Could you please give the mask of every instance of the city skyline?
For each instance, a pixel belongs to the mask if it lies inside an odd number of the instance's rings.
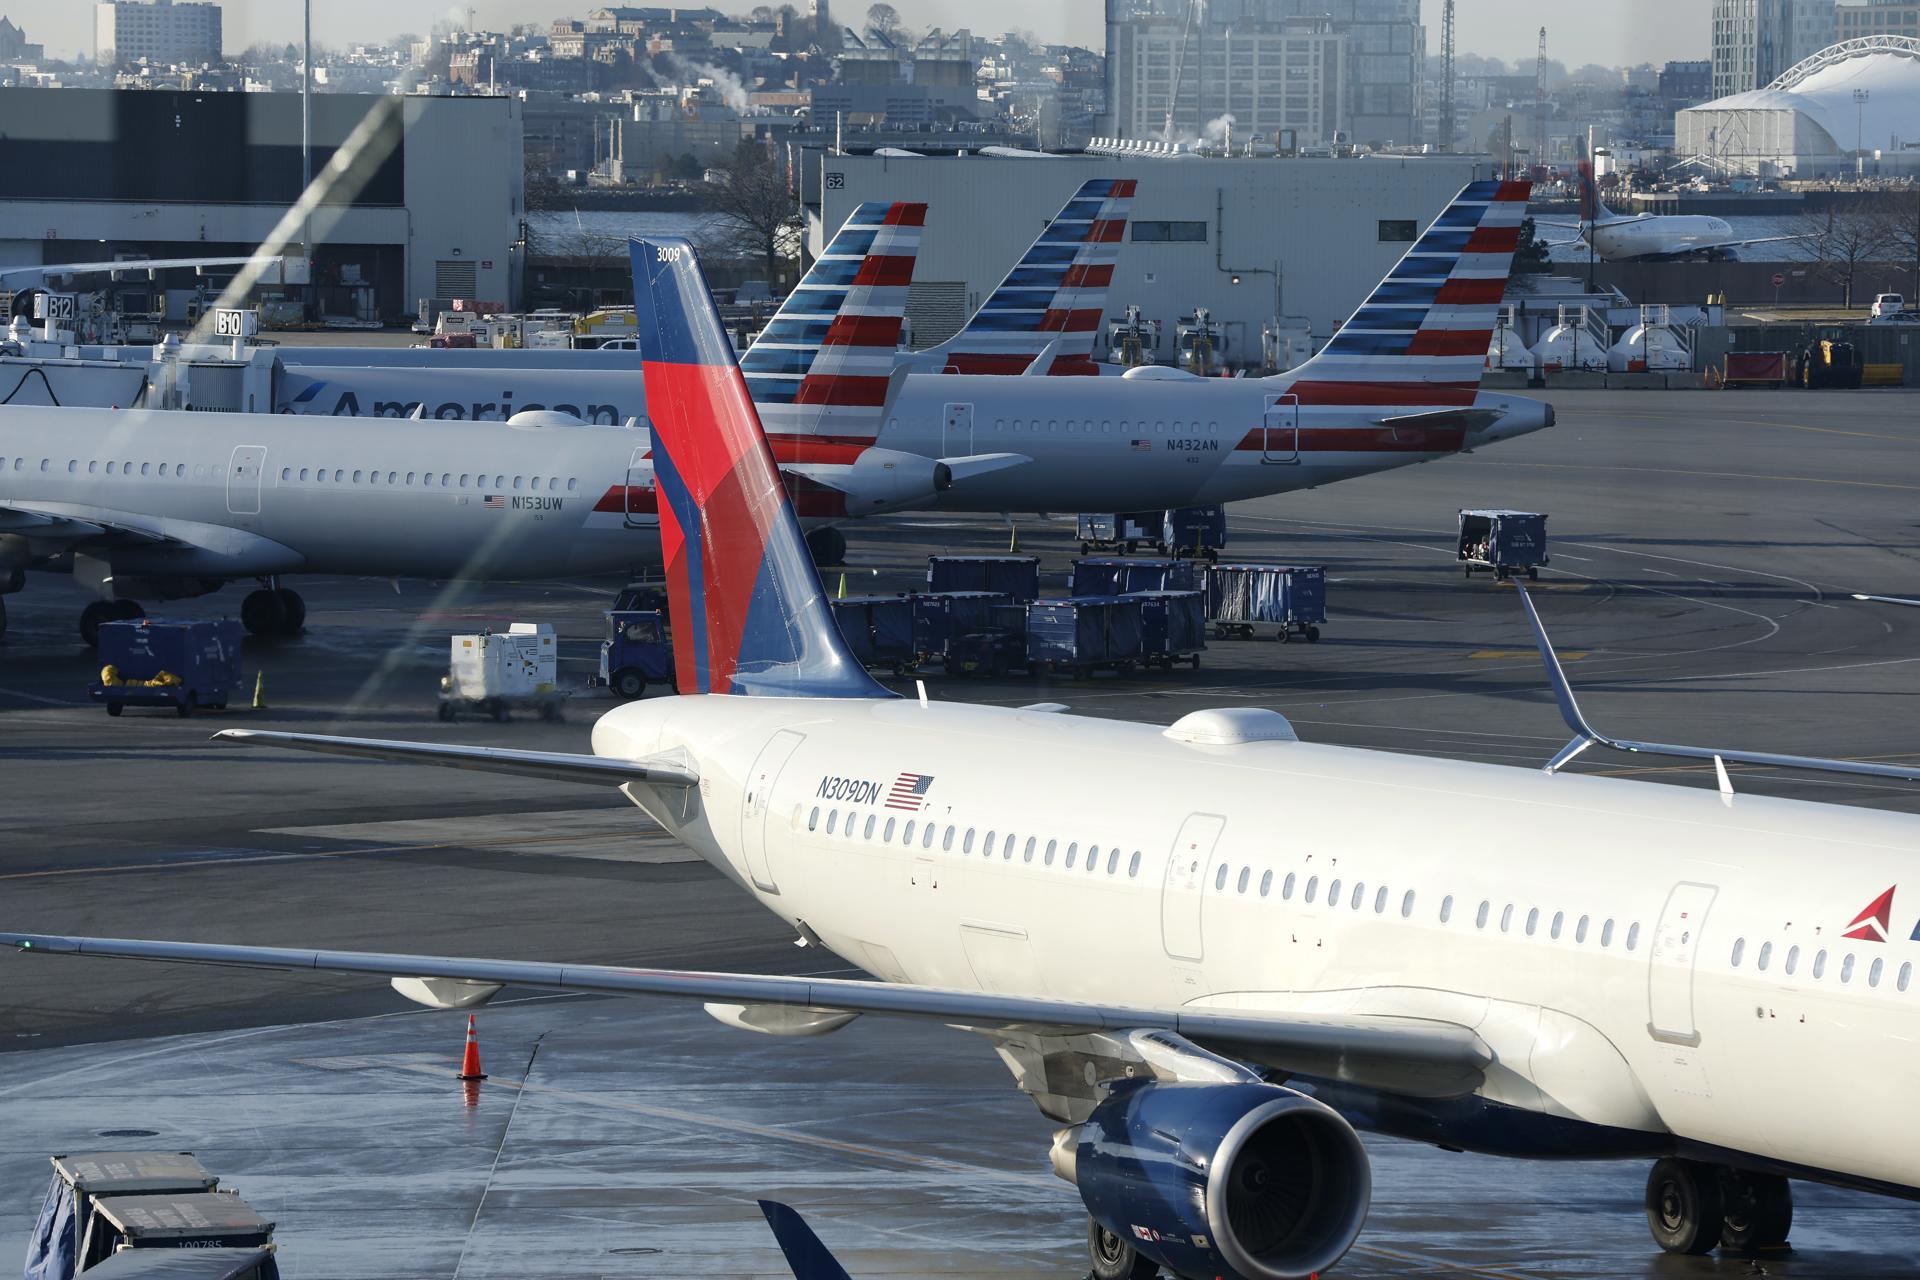
[[[1549,57],[1571,68],[1590,63],[1611,66],[1709,57],[1711,0],[1612,0],[1604,6],[1577,0],[1458,0],[1458,46],[1461,52],[1529,64],[1534,56],[1539,26],[1548,27]],[[1027,0],[893,0],[908,25],[916,28],[969,26],[979,36],[1015,29],[1030,31],[1043,41],[1101,47],[1101,6],[1097,0],[1068,0],[1038,7]],[[469,6],[418,0],[331,0],[315,7],[315,40],[330,46],[381,42],[403,32],[425,35],[437,20],[464,22]],[[93,5],[34,2],[7,11],[32,40],[46,44],[49,56],[67,59],[92,53]],[[257,42],[288,43],[300,40],[301,0],[234,0],[223,5],[228,54],[238,53]],[[503,29],[515,23],[545,24],[560,17],[581,17],[597,4],[563,0],[473,0],[474,23],[481,29]],[[1439,0],[1422,0],[1430,53],[1439,51]],[[868,5],[862,1],[835,12],[841,24],[858,24]],[[716,7],[744,12],[754,6],[744,1]]]

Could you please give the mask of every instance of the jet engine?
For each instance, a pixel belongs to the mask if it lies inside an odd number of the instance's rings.
[[[1093,1218],[1142,1254],[1181,1275],[1236,1277],[1240,1280],[1294,1280],[1328,1270],[1356,1240],[1368,1214],[1372,1181],[1365,1150],[1350,1124],[1324,1104],[1293,1090],[1261,1083],[1185,1084],[1146,1080],[1119,1083],[1076,1131],[1065,1131],[1055,1148],[1055,1169],[1076,1184]]]
[[[869,446],[848,467],[812,477],[842,491],[847,496],[848,515],[868,514],[915,505],[950,488],[953,481],[951,469],[943,462],[917,454]]]

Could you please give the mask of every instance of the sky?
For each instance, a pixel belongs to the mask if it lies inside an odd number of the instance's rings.
[[[1530,63],[1541,24],[1548,26],[1549,56],[1571,68],[1592,62],[1608,66],[1707,57],[1711,0],[1457,0],[1459,50]],[[1100,46],[1102,5],[1096,0],[892,0],[910,26],[969,26],[979,36],[1012,28],[1029,30],[1044,40]],[[315,39],[330,45],[383,40],[402,32],[426,33],[437,19],[450,15],[464,18],[464,7],[421,0],[319,0],[315,5]],[[0,0],[0,9],[58,57],[91,51],[93,5],[76,0]],[[260,40],[298,41],[301,24],[301,0],[225,0],[223,17],[226,48],[234,53]],[[519,21],[545,23],[556,17],[581,15],[604,0],[472,0],[478,27],[498,29]],[[1438,52],[1440,0],[1422,0],[1431,51]],[[844,24],[859,20],[867,0],[844,0],[835,15]],[[759,0],[703,0],[723,9],[747,9]]]

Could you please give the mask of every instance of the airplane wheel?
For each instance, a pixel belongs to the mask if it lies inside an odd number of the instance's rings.
[[[1141,1255],[1122,1237],[1089,1218],[1088,1246],[1093,1280],[1150,1280],[1159,1275],[1159,1265],[1152,1260]]]
[[[83,608],[79,621],[79,631],[84,643],[90,648],[97,647],[99,628],[102,623],[113,619],[112,605],[105,601],[93,601]]]
[[[616,696],[626,700],[633,700],[641,698],[645,692],[646,683],[643,674],[634,668],[623,668],[613,673],[608,685]]]
[[[1722,1249],[1739,1252],[1778,1248],[1785,1245],[1791,1228],[1793,1212],[1790,1184],[1785,1177],[1732,1170],[1726,1172],[1722,1180],[1724,1211],[1720,1242]]]
[[[1718,1172],[1711,1166],[1696,1161],[1665,1157],[1654,1164],[1645,1191],[1645,1208],[1650,1230],[1656,1242],[1666,1252],[1684,1255],[1704,1255],[1719,1245],[1723,1229],[1723,1203]]]
[[[818,567],[843,565],[847,547],[845,536],[836,528],[824,527],[813,530],[806,537],[807,545]]]
[[[296,592],[290,589],[281,588],[272,593],[278,603],[282,617],[278,634],[290,636],[299,634],[303,627],[306,614],[306,609],[303,598]]]
[[[257,636],[282,634],[285,615],[283,603],[275,592],[263,588],[250,593],[243,599],[241,607],[241,620],[248,633]]]

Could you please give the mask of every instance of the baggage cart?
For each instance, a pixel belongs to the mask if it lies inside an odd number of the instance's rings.
[[[1465,577],[1472,577],[1477,569],[1491,570],[1499,582],[1522,570],[1530,580],[1538,578],[1537,568],[1548,563],[1545,514],[1499,509],[1460,509],[1457,557],[1464,566]]]
[[[256,1247],[220,1248],[194,1246],[189,1248],[122,1250],[86,1272],[86,1280],[280,1280],[274,1245]]]
[[[566,695],[557,688],[557,640],[551,623],[512,623],[506,631],[451,636],[449,674],[442,678],[438,715],[442,721],[452,721],[462,712],[485,714],[497,722],[507,722],[514,708],[533,710],[545,721],[560,721]]]
[[[1078,679],[1102,668],[1125,673],[1137,667],[1144,658],[1141,630],[1141,606],[1137,597],[1109,596],[1036,601],[1027,608],[1026,655],[1029,669],[1041,675],[1063,670]]]
[[[52,1176],[39,1218],[29,1238],[24,1274],[32,1280],[68,1280],[75,1274],[97,1203],[102,1197],[193,1194],[215,1191],[220,1182],[192,1153],[159,1151],[103,1151],[51,1156]]]
[[[88,689],[92,701],[103,703],[109,716],[119,716],[126,706],[172,707],[182,718],[203,707],[226,708],[234,689],[241,684],[241,624],[236,620],[177,620],[143,618],[100,624],[98,648],[102,664],[98,681]]]
[[[1003,555],[950,555],[928,557],[928,591],[934,593],[966,592],[1001,594],[1021,603],[1031,602],[1039,596],[1039,559],[1035,556]]]
[[[1003,678],[1013,670],[1027,666],[1026,641],[1023,632],[1010,633],[1003,630],[987,630],[954,637],[949,643],[945,660],[945,670],[954,675],[993,678]]]
[[[1141,545],[1159,547],[1164,514],[1162,510],[1079,514],[1077,522],[1077,535],[1081,542],[1081,555],[1091,555],[1095,550],[1131,554]]]
[[[1205,615],[1217,639],[1254,637],[1256,623],[1276,624],[1276,639],[1284,643],[1298,637],[1316,643],[1320,637],[1320,625],[1326,621],[1325,566],[1278,565],[1240,562],[1210,564],[1204,574]]]
[[[259,1249],[271,1243],[275,1225],[234,1193],[214,1192],[155,1194],[98,1198],[81,1247],[77,1265],[81,1275],[120,1251],[159,1249]]]
[[[922,661],[938,658],[945,662],[950,658],[951,645],[958,637],[990,630],[990,612],[994,607],[1013,603],[1012,598],[1003,593],[980,591],[940,591],[911,596],[915,652]]]
[[[1144,591],[1190,591],[1198,589],[1198,576],[1192,561],[1182,560],[1111,557],[1084,557],[1074,561],[1069,570],[1069,596],[1121,595]]]
[[[917,662],[913,597],[901,595],[873,595],[840,598],[830,602],[836,622],[851,652],[866,667],[890,671],[896,676],[905,675]]]
[[[610,689],[618,699],[633,700],[642,697],[649,685],[660,686],[676,691],[671,631],[665,612],[655,609],[615,609],[606,612],[606,636],[601,645],[596,682]]]
[[[1169,509],[1163,515],[1160,548],[1163,552],[1174,557],[1204,558],[1210,561],[1218,561],[1218,551],[1228,543],[1225,508],[1216,506]]]
[[[1205,649],[1205,601],[1201,592],[1190,591],[1148,591],[1135,593],[1129,597],[1138,601],[1141,609],[1143,664],[1148,667],[1158,666],[1170,671],[1178,662],[1189,662],[1194,669],[1199,669],[1201,652]]]

